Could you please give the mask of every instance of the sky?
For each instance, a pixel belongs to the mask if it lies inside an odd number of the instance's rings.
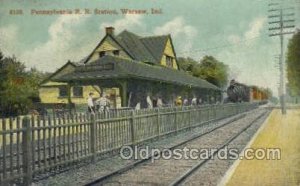
[[[176,52],[178,57],[191,57],[199,61],[206,55],[211,55],[228,65],[230,69],[230,78],[246,84],[271,88],[274,94],[277,95],[279,79],[278,60],[274,57],[280,53],[280,46],[279,37],[269,37],[269,23],[268,12],[270,0],[165,0],[48,0],[0,0],[0,49],[5,55],[14,56],[25,64],[28,68],[34,67],[42,71],[53,72],[70,60],[76,62],[87,56],[105,35],[104,28],[108,26],[114,26],[117,34],[125,29],[142,36],[171,34]],[[70,15],[32,15],[31,10],[63,10],[88,9],[92,11],[97,8],[103,10],[116,10],[119,15],[98,15],[92,14]],[[300,0],[283,0],[285,7],[294,7],[296,21],[295,26],[300,29],[300,4]],[[123,15],[119,9],[146,9],[150,14],[143,15]],[[19,10],[23,10],[23,15],[10,15],[10,10]],[[151,8],[162,10],[162,14],[151,14]],[[284,39],[285,53],[288,39],[292,36],[288,35]]]

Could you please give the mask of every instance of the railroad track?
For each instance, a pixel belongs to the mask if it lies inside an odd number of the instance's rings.
[[[248,129],[256,122],[260,119],[262,118],[270,112],[267,111],[261,114],[252,121],[246,126],[241,129],[238,133],[227,140],[217,148],[217,151],[214,151],[214,153],[210,155],[209,159],[206,159],[202,161],[200,161],[187,171],[178,178],[173,181],[170,185],[173,186],[179,185],[181,184],[196,171],[206,163],[217,154],[220,150],[225,148],[227,146],[233,141],[237,138]]]
[[[219,151],[235,139],[246,130],[251,127],[251,125],[269,113],[268,111],[264,111],[257,117],[253,120],[247,125],[233,135],[228,138],[226,138],[225,142],[219,142],[217,149],[209,158],[201,161],[197,160],[163,160],[159,159],[154,163],[148,162],[157,156],[161,156],[163,152],[157,153],[145,159],[138,160],[122,168],[101,177],[91,182],[86,184],[87,186],[94,185],[100,185],[107,184],[109,185],[122,184],[126,185],[126,179],[131,181],[128,185],[136,184],[152,185],[157,183],[149,181],[139,182],[138,180],[134,183],[131,182],[135,178],[134,176],[138,176],[137,172],[147,172],[147,169],[151,171],[155,169],[157,173],[158,172],[165,170],[171,171],[171,175],[167,177],[165,171],[159,175],[164,175],[168,179],[161,180],[164,184],[179,185],[190,176],[197,170],[206,163]],[[201,139],[207,136],[213,135],[216,131],[220,131],[225,130],[226,127],[233,125],[239,121],[248,119],[250,118],[246,118],[246,114],[243,114],[228,121],[221,125],[207,131],[198,135],[192,137],[187,140],[177,144],[166,149],[172,150],[181,147],[184,145],[194,146],[189,144],[198,144]],[[126,176],[125,183],[119,180],[124,179]],[[174,167],[175,165],[176,171],[169,167]],[[233,126],[233,128],[238,127],[238,126]],[[133,179],[129,178],[133,176]],[[168,163],[165,162],[168,161]]]

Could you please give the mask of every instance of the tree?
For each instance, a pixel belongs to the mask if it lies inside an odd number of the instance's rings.
[[[19,61],[14,57],[5,57],[0,51],[0,116],[4,117],[20,115],[21,114],[27,114],[32,105],[34,99],[36,102],[38,99],[38,86],[41,80],[44,76],[44,73],[39,72],[35,69],[31,69],[30,71],[26,71],[25,65]]]
[[[191,74],[192,74],[193,67],[197,65],[197,61],[196,61],[193,59],[189,57],[187,58],[180,57],[177,59],[178,63],[180,69],[185,71]]]
[[[213,84],[217,86],[222,88],[226,86],[228,81],[228,66],[211,56],[205,56],[200,62],[200,63],[196,62],[194,59],[190,58],[178,58],[178,62],[180,69],[181,69],[193,75],[194,76],[204,79]]]
[[[194,75],[204,79],[213,84],[219,87],[224,87],[227,85],[228,79],[228,66],[211,56],[205,56],[201,61],[199,67],[200,68],[195,68],[195,70]]]
[[[287,71],[288,85],[289,91],[291,94],[291,96],[300,96],[300,30],[298,30],[289,41],[288,45],[287,58],[286,63],[287,61]]]

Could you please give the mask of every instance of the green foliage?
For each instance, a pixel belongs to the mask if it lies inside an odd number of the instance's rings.
[[[269,88],[265,88],[267,89],[263,89],[263,90],[266,94],[268,98],[272,98],[273,97],[273,93],[271,89]]]
[[[291,38],[288,44],[287,59],[287,71],[288,85],[289,91],[291,94],[291,96],[300,96],[300,31],[299,29],[295,35]]]
[[[25,65],[19,61],[14,57],[4,57],[0,51],[0,116],[5,117],[11,116],[15,116],[21,114],[27,114],[31,106],[33,101],[38,101],[38,86],[41,80],[44,76],[44,73],[39,72],[35,69],[31,69],[30,71],[26,71]]]
[[[190,73],[191,75],[204,79],[213,84],[217,86],[222,88],[226,86],[228,81],[228,66],[211,56],[205,56],[200,62],[200,63],[196,62],[194,59],[190,58],[178,58],[178,60],[179,68],[185,71]]]
[[[194,67],[195,66],[197,65],[197,61],[196,61],[193,59],[189,57],[187,58],[180,57],[177,59],[178,63],[180,69],[190,73],[191,75]]]

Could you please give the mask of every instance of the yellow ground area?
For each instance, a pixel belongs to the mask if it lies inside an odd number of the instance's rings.
[[[281,115],[280,110],[273,110],[268,120],[266,120],[265,126],[258,135],[252,144],[250,148],[256,149],[261,148],[281,148],[281,160],[260,160],[256,159],[250,160],[241,160],[227,183],[227,186],[246,185],[267,186],[271,185],[282,186],[280,185],[289,186],[300,186],[300,109],[288,110],[287,115],[283,116]]]

